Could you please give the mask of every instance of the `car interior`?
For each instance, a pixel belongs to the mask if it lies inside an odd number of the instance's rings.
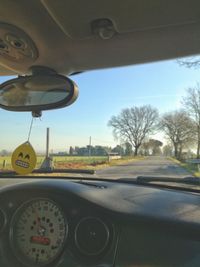
[[[79,267],[83,266],[106,267],[195,266],[200,267],[200,196],[198,188],[189,189],[165,187],[148,183],[138,183],[128,180],[117,180],[90,178],[82,180],[70,174],[67,178],[54,179],[48,176],[42,176],[34,180],[32,176],[7,176],[0,179],[0,267]],[[196,0],[177,0],[173,1],[157,0],[92,0],[0,0],[0,76],[10,76],[12,80],[2,84],[4,101],[0,106],[11,111],[31,111],[34,116],[39,116],[38,111],[64,107],[74,102],[78,95],[76,85],[72,81],[74,75],[93,70],[146,63],[200,54],[200,2]],[[34,107],[38,99],[18,98],[19,84],[23,87],[32,84],[41,95],[48,94],[48,99],[42,96],[39,109]],[[47,93],[43,91],[47,82],[52,86]],[[15,106],[11,102],[13,96],[16,101]]]

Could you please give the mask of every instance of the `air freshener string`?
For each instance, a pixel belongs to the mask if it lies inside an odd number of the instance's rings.
[[[29,142],[32,129],[33,123],[33,119],[35,118],[32,117],[29,131],[28,135],[28,139],[27,142]]]

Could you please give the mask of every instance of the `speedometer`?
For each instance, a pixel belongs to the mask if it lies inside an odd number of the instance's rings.
[[[58,205],[51,200],[47,199],[34,199],[22,205],[16,212],[12,220],[10,232],[10,237],[11,245],[17,258],[27,266],[43,266],[48,264],[55,260],[59,256],[63,249],[68,231],[68,227],[66,219],[62,210]]]

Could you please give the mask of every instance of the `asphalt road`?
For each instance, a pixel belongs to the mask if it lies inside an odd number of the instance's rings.
[[[173,177],[177,178],[192,177],[191,173],[190,173],[180,166],[172,161],[164,157],[154,156],[153,157],[149,157],[143,160],[124,164],[99,170],[95,173],[97,177],[113,179],[120,178],[135,178],[138,176],[144,176],[165,177]]]

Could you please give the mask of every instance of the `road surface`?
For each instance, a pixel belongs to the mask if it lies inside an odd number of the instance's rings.
[[[190,177],[193,175],[180,166],[169,159],[165,158],[166,157],[153,156],[140,161],[131,162],[124,164],[103,169],[97,171],[96,174],[97,177],[113,179],[120,178],[134,178],[138,176],[144,176],[165,177],[173,177],[177,178]]]

